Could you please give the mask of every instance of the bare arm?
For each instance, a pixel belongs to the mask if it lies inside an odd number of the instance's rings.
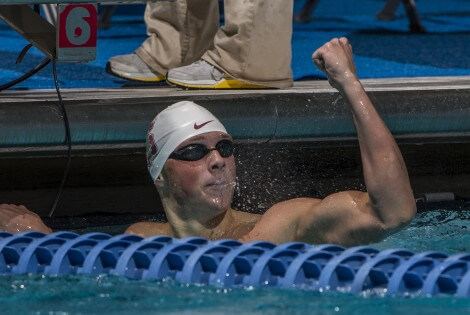
[[[19,206],[11,204],[0,204],[0,231],[3,231],[13,233],[13,234],[25,231],[37,231],[49,234],[53,231],[44,224],[40,217],[35,213],[29,210],[23,206]]]
[[[251,235],[257,233],[278,242],[296,240],[318,243],[332,242],[349,246],[377,241],[405,226],[413,217],[416,211],[416,207],[406,168],[397,144],[368,97],[357,77],[351,47],[346,38],[332,40],[314,52],[312,57],[315,64],[326,74],[331,85],[339,90],[350,106],[359,141],[364,176],[367,192],[349,191],[333,194],[321,201],[306,198],[293,200],[277,204],[265,214]],[[283,233],[288,237],[279,237]]]
[[[312,59],[317,66],[327,74],[330,84],[337,89],[349,103],[359,142],[363,167],[363,173],[368,193],[347,192],[336,196],[337,202],[334,206],[341,212],[357,212],[356,219],[358,224],[345,224],[351,228],[353,233],[363,231],[373,239],[383,237],[406,225],[413,217],[416,211],[416,207],[405,164],[395,140],[377,112],[358,79],[356,73],[351,46],[345,38],[332,40],[314,52]],[[335,203],[330,197],[325,202]],[[341,229],[345,226],[337,226]]]
[[[173,236],[171,230],[167,224],[155,222],[139,222],[131,225],[125,230],[124,234],[133,234],[138,235],[144,237],[149,237],[155,235],[162,235]]]

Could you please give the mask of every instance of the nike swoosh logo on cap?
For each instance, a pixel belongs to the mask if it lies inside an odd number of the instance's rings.
[[[196,129],[196,130],[201,128],[208,124],[209,123],[214,121],[215,120],[211,120],[209,121],[208,121],[198,125],[197,123],[194,123],[194,129]]]

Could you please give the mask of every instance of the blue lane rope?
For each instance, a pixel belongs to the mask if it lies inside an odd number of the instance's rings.
[[[315,246],[298,242],[294,242],[277,245],[262,241],[243,243],[233,240],[210,241],[196,237],[178,239],[165,236],[156,236],[145,239],[134,235],[121,235],[113,236],[102,233],[92,233],[81,235],[70,232],[58,232],[48,235],[38,232],[24,232],[16,235],[0,232],[0,275],[7,275],[35,273],[57,275],[82,274],[90,275],[111,274],[139,280],[160,280],[169,278],[186,283],[205,284],[223,287],[273,287],[314,291],[337,291],[358,293],[366,291],[376,291],[386,295],[443,296],[470,297],[470,253],[462,253],[449,256],[435,251],[415,253],[405,249],[389,249],[381,251],[368,246],[360,246],[346,249],[340,246],[330,244]]]

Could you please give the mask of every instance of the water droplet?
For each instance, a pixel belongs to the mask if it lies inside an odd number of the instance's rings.
[[[342,99],[342,97],[340,93],[338,96],[332,103],[333,106],[336,106],[337,102]]]

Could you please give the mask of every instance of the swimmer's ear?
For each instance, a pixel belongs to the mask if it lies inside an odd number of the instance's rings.
[[[155,181],[155,185],[158,189],[162,189],[164,185],[164,183],[165,181],[163,176],[160,172],[160,174]]]
[[[166,176],[162,174],[160,174],[157,178],[154,183],[160,196],[162,199],[169,196],[170,194],[169,186],[168,185],[168,181],[166,180]]]

